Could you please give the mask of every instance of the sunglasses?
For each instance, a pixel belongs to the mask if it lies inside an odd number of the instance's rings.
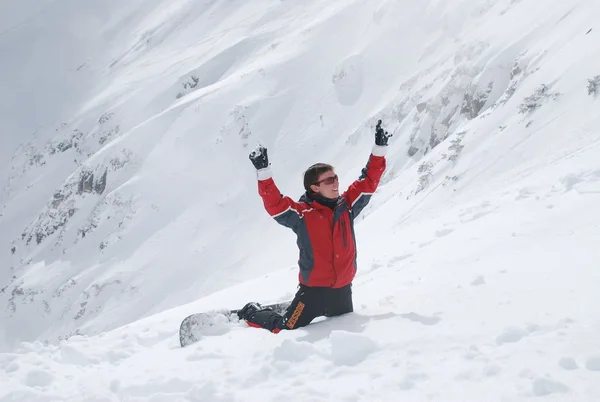
[[[315,183],[313,184],[318,185],[319,185],[322,183],[329,185],[333,184],[334,182],[338,182],[338,176],[337,174],[335,175],[322,180]]]

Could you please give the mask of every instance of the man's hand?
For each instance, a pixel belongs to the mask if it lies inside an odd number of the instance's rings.
[[[388,145],[388,141],[392,134],[390,134],[381,127],[382,121],[383,120],[378,120],[378,123],[376,127],[375,140],[375,144],[379,146],[386,146]]]
[[[257,170],[268,168],[269,164],[267,152],[267,148],[260,145],[254,150],[250,153],[249,158]]]

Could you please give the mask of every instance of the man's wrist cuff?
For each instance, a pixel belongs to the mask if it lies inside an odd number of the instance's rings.
[[[372,153],[375,156],[386,156],[388,149],[388,147],[386,146],[381,146],[376,144],[373,146]]]
[[[257,179],[260,180],[266,180],[272,177],[272,172],[270,167],[268,167],[263,169],[259,169],[256,171]]]

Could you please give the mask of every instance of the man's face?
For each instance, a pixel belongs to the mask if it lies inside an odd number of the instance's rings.
[[[339,184],[338,177],[333,170],[322,173],[321,175],[320,175],[316,184],[311,185],[311,189],[316,193],[319,193],[325,197],[333,199],[339,197]]]

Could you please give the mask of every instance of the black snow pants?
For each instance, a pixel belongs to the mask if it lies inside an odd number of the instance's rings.
[[[264,310],[258,311],[247,321],[250,325],[263,328],[276,333],[284,329],[294,329],[308,325],[314,319],[321,316],[330,317],[342,315],[353,311],[352,295],[351,284],[341,288],[319,287],[311,287],[301,284],[292,302],[283,316],[271,310]]]

